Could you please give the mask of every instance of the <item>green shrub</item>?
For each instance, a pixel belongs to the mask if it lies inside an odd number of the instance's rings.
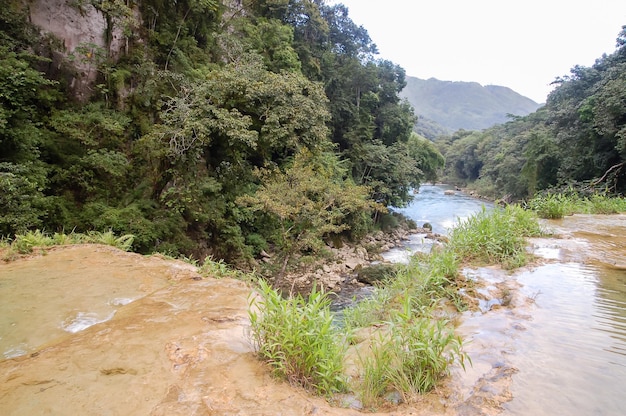
[[[252,330],[252,338],[260,358],[268,363],[276,376],[287,380],[294,385],[298,385],[322,395],[327,395],[345,390],[346,385],[343,373],[343,362],[345,347],[341,334],[333,324],[333,317],[329,308],[330,300],[326,294],[314,289],[306,299],[300,295],[286,299],[262,280],[259,280],[259,298],[255,297],[251,300],[249,314]]]
[[[392,231],[398,227],[400,222],[397,216],[390,212],[388,213],[384,213],[380,214],[379,223],[380,229],[383,231],[388,232]]]
[[[265,238],[261,234],[255,233],[251,233],[253,234],[248,234],[245,238],[247,245],[251,247],[253,256],[256,256],[263,251],[268,249],[269,245]]]
[[[149,218],[143,209],[156,213],[150,207],[142,207],[136,203],[131,204],[122,208],[112,207],[103,203],[96,202],[86,204],[81,214],[85,229],[110,230],[119,235],[131,234],[135,236],[132,247],[137,251],[143,253],[155,251],[156,241],[171,241],[173,232],[171,231],[177,226],[182,227],[175,213],[170,213],[171,217],[167,218],[167,214],[163,213],[164,218]],[[159,252],[163,250],[159,246]]]

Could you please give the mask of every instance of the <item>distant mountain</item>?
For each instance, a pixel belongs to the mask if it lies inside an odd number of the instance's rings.
[[[535,111],[540,105],[532,100],[519,94],[508,87],[491,85],[483,86],[475,82],[463,82],[443,81],[432,78],[425,80],[414,77],[407,76],[407,85],[400,94],[401,98],[406,98],[413,107],[419,118],[416,130],[421,134],[431,139],[439,135],[462,129],[471,130],[480,130],[508,121],[507,114],[523,116]]]

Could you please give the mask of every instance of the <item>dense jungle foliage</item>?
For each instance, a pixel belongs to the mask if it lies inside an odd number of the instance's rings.
[[[377,58],[377,49],[365,29],[353,23],[343,5],[328,6],[323,0],[255,0],[233,1],[203,0],[81,0],[67,3],[82,12],[93,7],[106,18],[106,48],[85,42],[68,55],[59,40],[31,26],[25,2],[14,0],[0,11],[0,235],[9,238],[29,230],[90,232],[97,231],[134,235],[133,250],[214,257],[243,265],[263,250],[275,250],[287,264],[294,254],[315,254],[330,237],[357,238],[372,229],[388,205],[401,206],[411,199],[411,189],[425,179],[433,180],[444,159],[432,144],[411,132],[416,119],[411,106],[397,95],[405,86],[405,70],[391,62]],[[87,99],[78,99],[73,81],[79,76],[75,63],[98,71]],[[122,53],[110,49],[113,30],[120,30],[124,37]]]
[[[571,71],[571,75],[555,79],[555,87],[548,97],[546,105],[526,117],[515,117],[508,122],[486,130],[473,132],[461,130],[450,136],[437,139],[438,147],[446,157],[445,177],[459,185],[474,187],[480,194],[496,198],[513,199],[525,199],[549,189],[580,194],[603,192],[622,194],[626,191],[626,25],[618,36],[616,52],[600,57],[592,67],[575,66]]]

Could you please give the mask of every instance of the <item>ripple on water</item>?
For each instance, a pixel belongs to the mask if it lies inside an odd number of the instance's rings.
[[[518,274],[516,278],[524,286],[520,290],[530,299],[534,300],[532,319],[528,324],[528,330],[521,335],[517,344],[518,351],[512,358],[514,365],[520,369],[519,377],[514,378],[513,395],[515,399],[506,406],[513,414],[619,414],[612,412],[624,406],[623,381],[626,377],[626,286],[623,272],[609,270],[594,264],[572,263],[546,264]]]
[[[91,312],[80,312],[73,318],[69,318],[64,321],[61,325],[64,331],[71,333],[75,333],[86,329],[90,327],[99,323],[105,322],[113,318],[115,314],[116,310],[112,310],[107,316],[103,317],[97,313]]]
[[[133,262],[139,255],[124,254],[127,264],[113,261],[104,249],[101,256],[94,254],[93,247],[75,246],[58,250],[52,250],[47,255],[0,265],[0,299],[10,299],[10,302],[0,302],[0,357],[12,358],[34,352],[43,345],[65,338],[92,326],[110,320],[120,308],[167,284],[168,275],[161,273],[150,274],[144,271],[138,276],[133,275],[135,266]]]

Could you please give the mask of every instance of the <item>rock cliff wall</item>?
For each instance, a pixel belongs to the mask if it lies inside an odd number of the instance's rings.
[[[107,17],[103,13],[87,2],[79,5],[77,1],[67,0],[33,0],[25,2],[28,9],[30,21],[39,28],[44,35],[55,37],[61,46],[60,50],[52,51],[53,65],[60,69],[62,65],[67,64],[73,69],[69,82],[72,89],[79,100],[86,100],[93,92],[93,87],[98,75],[98,63],[105,58],[115,58],[119,56],[125,45],[125,38],[120,27],[115,20],[107,21]]]

